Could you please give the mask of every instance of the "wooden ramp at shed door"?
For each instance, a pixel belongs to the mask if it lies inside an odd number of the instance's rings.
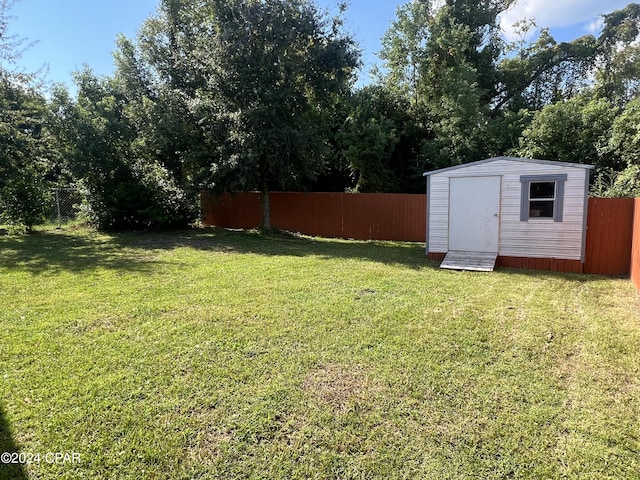
[[[497,253],[478,252],[458,251],[449,251],[440,266],[440,268],[446,269],[461,270],[492,272],[494,269],[497,257]]]

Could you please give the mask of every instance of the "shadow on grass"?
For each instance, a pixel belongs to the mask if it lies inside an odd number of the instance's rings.
[[[19,451],[13,440],[12,435],[5,417],[5,412],[0,404],[0,454],[9,454],[11,460],[16,460],[15,456]],[[8,463],[5,458],[4,461],[0,462],[0,480],[26,480],[26,475],[21,463]]]
[[[187,230],[152,232],[126,232],[101,235],[89,229],[69,232],[61,231],[47,231],[16,237],[0,237],[0,262],[5,266],[38,274],[62,271],[88,271],[99,268],[133,271],[151,272],[158,263],[155,252],[181,248],[189,248],[201,251],[248,253],[269,256],[316,256],[330,258],[355,259],[407,266],[416,269],[435,267],[436,263],[425,260],[424,244],[395,242],[354,242],[319,239],[286,233],[266,234],[255,231],[235,231],[218,228],[204,228]]]
[[[428,260],[425,256],[424,244],[418,243],[375,241],[349,241],[308,237],[289,233],[266,234],[256,231],[231,230],[214,227],[173,231],[127,232],[101,235],[87,228],[69,232],[61,231],[51,231],[17,237],[0,237],[0,263],[35,273],[54,273],[58,271],[88,271],[98,268],[104,268],[125,271],[138,271],[152,273],[159,262],[154,254],[160,251],[189,248],[201,251],[265,255],[270,256],[318,256],[322,258],[341,258],[377,262],[389,265],[400,265],[414,269],[438,269],[439,262]],[[498,268],[501,273],[531,276],[543,278],[554,277],[584,282],[605,278],[600,276],[507,268]],[[448,271],[452,274],[475,274],[468,272]]]
[[[37,274],[56,273],[60,271],[90,271],[99,268],[103,268],[126,271],[152,271],[154,262],[141,252],[123,249],[123,244],[115,237],[98,235],[89,229],[79,232],[49,231],[20,236],[0,237],[0,264],[5,267]]]
[[[437,266],[435,262],[428,261],[425,256],[424,244],[403,242],[369,241],[350,241],[309,237],[285,232],[267,234],[253,230],[231,230],[213,227],[207,228],[150,234],[127,234],[117,237],[116,241],[121,243],[125,247],[159,249],[172,249],[186,247],[203,251],[212,251],[270,256],[290,256],[294,257],[315,256],[322,258],[341,258],[377,262],[391,265],[395,264],[416,269],[431,268]]]

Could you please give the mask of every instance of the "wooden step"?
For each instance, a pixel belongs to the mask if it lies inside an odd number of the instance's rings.
[[[458,270],[479,271],[490,272],[494,270],[494,269],[498,253],[484,252],[450,251],[447,254],[440,266],[440,268]]]

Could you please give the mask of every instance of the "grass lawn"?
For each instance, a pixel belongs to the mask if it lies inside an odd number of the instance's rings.
[[[425,259],[422,245],[387,242],[360,242],[263,235],[214,229],[184,232],[110,235],[79,229],[0,238],[0,451],[42,457],[26,465],[0,465],[0,479],[275,479],[636,478],[640,478],[640,300],[630,280],[500,269],[492,274],[442,271]],[[47,452],[69,453],[67,460],[46,461]],[[69,457],[79,453],[80,463]]]

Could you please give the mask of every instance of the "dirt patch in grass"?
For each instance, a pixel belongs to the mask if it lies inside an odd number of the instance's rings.
[[[201,438],[196,451],[198,452],[200,457],[206,458],[220,455],[224,444],[229,444],[235,440],[234,435],[230,432],[224,430],[208,429]]]
[[[302,387],[311,397],[321,404],[329,406],[336,410],[346,410],[354,403],[370,398],[382,390],[382,386],[376,381],[371,370],[359,365],[343,365],[331,363],[319,366],[316,370],[311,371],[303,380]]]

